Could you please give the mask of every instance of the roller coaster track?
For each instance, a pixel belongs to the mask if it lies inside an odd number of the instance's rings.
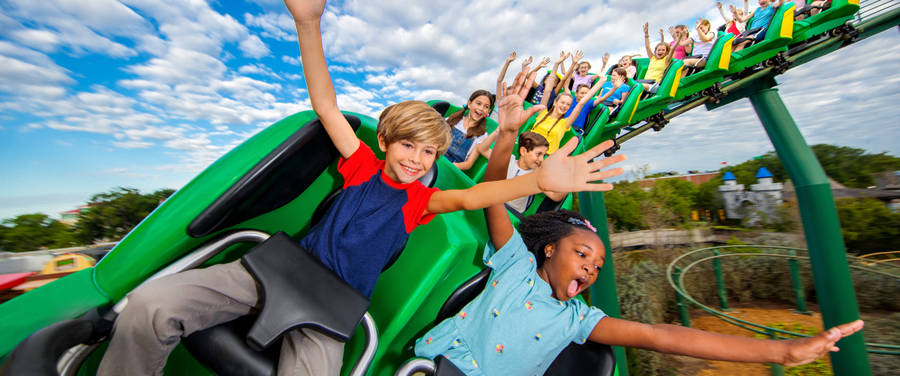
[[[666,276],[670,285],[678,295],[683,324],[689,326],[689,318],[686,318],[686,304],[690,303],[715,316],[733,325],[773,338],[781,339],[803,337],[809,337],[809,335],[771,327],[747,321],[728,315],[724,282],[721,277],[720,260],[751,257],[781,258],[791,263],[791,277],[797,299],[798,311],[805,312],[805,299],[796,264],[798,261],[809,264],[808,250],[803,248],[757,245],[733,245],[697,249],[684,254],[675,259],[668,265]],[[713,263],[721,308],[717,309],[702,303],[692,296],[685,286],[685,275],[709,261]],[[900,283],[900,266],[885,264],[873,264],[869,258],[854,257],[847,255],[850,268],[856,271],[874,274],[886,279]],[[890,355],[900,355],[900,345],[869,342],[866,345],[868,353]]]
[[[638,120],[623,129],[628,132],[613,139],[616,143],[610,155],[616,151],[625,142],[651,129],[659,131],[672,119],[693,109],[705,105],[710,110],[747,96],[740,89],[752,87],[759,81],[768,80],[798,66],[877,34],[900,24],[900,0],[863,0],[855,17],[842,25],[822,34],[790,46],[786,53],[781,53],[765,62],[749,68],[711,86],[694,96],[688,97],[679,102],[673,102],[662,116],[653,116]]]

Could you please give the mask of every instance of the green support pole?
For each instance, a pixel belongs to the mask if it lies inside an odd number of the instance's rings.
[[[795,298],[797,306],[796,312],[809,315],[811,313],[806,309],[805,296],[801,279],[800,280],[798,261],[794,258],[789,259],[789,264],[792,284],[795,294]],[[790,250],[790,256],[796,256],[796,250]]]
[[[832,192],[824,171],[800,132],[777,91],[774,78],[760,81],[761,88],[748,96],[796,190],[796,195],[809,252],[815,286],[825,328],[860,319],[859,311],[850,275],[845,249]],[[834,374],[838,376],[867,376],[871,374],[862,331],[837,342],[842,351],[830,353]]]
[[[727,295],[720,260],[717,258],[713,259],[713,263],[714,271],[716,279],[718,296],[720,304],[721,309],[724,311],[729,311],[727,300]],[[717,249],[712,252],[717,256],[721,254]]]
[[[687,327],[691,327],[690,315],[687,304],[685,300],[681,294],[676,291],[676,301],[680,320],[683,326]],[[681,268],[675,267],[673,277],[678,285],[681,285],[680,281],[682,272]]]
[[[594,226],[606,249],[606,255],[604,264],[594,284],[590,290],[591,301],[593,305],[599,307],[610,317],[621,318],[621,313],[619,307],[614,270],[613,258],[610,245],[604,196],[602,192],[580,192],[578,197],[580,204],[580,211]],[[628,376],[627,360],[624,349],[618,345],[613,347],[616,359],[616,364],[619,376]]]
[[[769,363],[770,371],[770,376],[785,376],[785,369],[783,365],[776,363]],[[770,339],[777,339],[776,333],[770,329],[766,330]]]

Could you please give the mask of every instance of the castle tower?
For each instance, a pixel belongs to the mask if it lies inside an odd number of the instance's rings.
[[[742,218],[738,211],[741,204],[745,199],[746,194],[745,193],[744,185],[738,184],[735,176],[732,172],[728,171],[723,175],[723,184],[717,187],[723,198],[724,202],[726,217],[730,219],[738,219]]]
[[[782,203],[783,183],[773,183],[773,176],[765,167],[761,167],[756,174],[757,184],[751,185],[750,189],[754,197],[753,201],[756,203],[756,208],[770,218],[776,215],[776,210]]]

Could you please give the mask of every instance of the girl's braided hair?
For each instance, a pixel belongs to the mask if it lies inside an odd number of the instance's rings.
[[[536,259],[538,267],[541,267],[545,259],[545,254],[544,249],[547,244],[554,244],[562,238],[571,234],[575,227],[594,232],[596,232],[587,219],[577,212],[561,209],[561,210],[542,212],[526,217],[520,224],[518,229],[528,250],[533,253]]]

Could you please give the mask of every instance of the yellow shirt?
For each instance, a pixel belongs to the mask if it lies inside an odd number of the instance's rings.
[[[551,154],[559,148],[561,140],[568,129],[567,118],[558,119],[551,116],[547,116],[547,110],[543,110],[538,113],[536,122],[531,131],[539,134],[545,137],[549,144],[547,154]]]
[[[650,60],[648,68],[643,78],[649,80],[654,80],[658,83],[661,83],[665,69],[666,69],[665,58],[660,59],[653,56]]]

